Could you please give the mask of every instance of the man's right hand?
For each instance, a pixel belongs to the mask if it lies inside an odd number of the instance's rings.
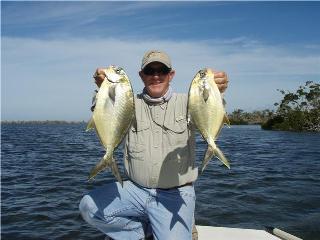
[[[105,78],[106,77],[105,72],[103,68],[97,68],[93,76],[93,77],[95,80],[96,85],[99,87],[100,87],[102,83]]]

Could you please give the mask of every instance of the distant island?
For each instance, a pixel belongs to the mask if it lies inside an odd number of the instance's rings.
[[[272,117],[262,124],[262,128],[266,130],[276,130],[295,131],[302,132],[300,131],[320,132],[320,84],[316,83],[312,81],[307,81],[305,85],[299,86],[296,92],[292,92],[281,90],[277,90],[283,95],[283,99],[278,103],[273,104],[278,107],[277,111],[273,115]]]
[[[293,93],[288,91],[278,90],[283,95],[283,99],[278,103],[273,104],[278,107],[276,111],[268,110],[268,109],[261,111],[246,112],[241,109],[237,109],[228,115],[231,124],[236,125],[261,124],[262,129],[267,130],[302,131],[320,132],[320,84],[309,81],[308,80],[304,85],[299,87],[297,91]]]
[[[261,111],[245,112],[245,111],[241,109],[237,109],[232,112],[233,113],[228,114],[228,117],[231,125],[261,125],[274,116],[274,112],[270,110],[266,109]]]

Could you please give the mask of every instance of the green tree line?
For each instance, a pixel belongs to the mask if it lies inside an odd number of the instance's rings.
[[[302,85],[294,92],[277,89],[282,95],[283,97],[281,101],[274,104],[276,106],[276,110],[271,110],[267,109],[260,111],[246,112],[241,109],[237,109],[228,115],[231,124],[261,124],[261,127],[266,130],[304,131],[311,131],[320,132],[320,84],[308,81],[303,85]]]
[[[281,90],[277,90],[283,95],[283,99],[278,103],[273,104],[277,107],[277,110],[272,118],[268,119],[262,126],[263,129],[270,130],[302,131],[313,131],[320,132],[320,84],[316,83],[312,81],[307,81],[304,85],[300,85],[296,92],[292,92]]]
[[[267,121],[269,119],[273,117],[274,113],[274,112],[268,109],[263,110],[259,111],[247,112],[241,109],[237,109],[232,112],[233,113],[228,114],[228,117],[232,125],[243,125],[256,124],[260,124],[260,125]]]

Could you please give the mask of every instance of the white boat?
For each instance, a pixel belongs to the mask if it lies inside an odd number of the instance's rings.
[[[207,226],[202,226],[198,225],[196,226],[198,233],[198,240],[303,240],[288,233],[276,228],[268,228],[268,232],[263,230],[235,228],[217,227]]]

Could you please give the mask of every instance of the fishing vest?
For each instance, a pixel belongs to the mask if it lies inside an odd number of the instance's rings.
[[[135,119],[127,134],[125,143],[124,160],[125,170],[128,177],[136,183],[142,186],[150,188],[171,188],[195,181],[198,175],[198,170],[195,166],[195,130],[187,124],[187,94],[173,94],[169,101],[160,105],[153,105],[147,104],[142,98],[140,94],[135,97]]]

